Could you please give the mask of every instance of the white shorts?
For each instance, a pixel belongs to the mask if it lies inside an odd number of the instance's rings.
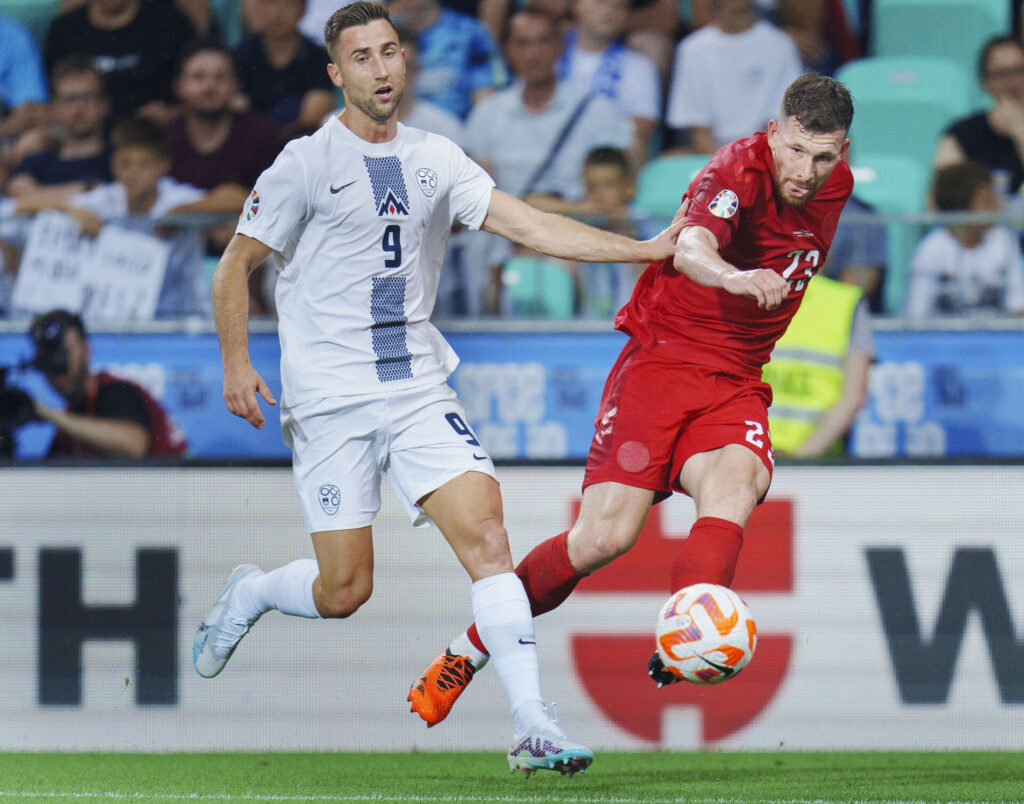
[[[283,439],[293,452],[294,481],[309,533],[369,526],[381,507],[381,475],[386,472],[415,526],[430,524],[430,519],[416,502],[448,481],[468,471],[479,471],[495,478],[493,462],[467,424],[464,409],[451,388],[445,383],[436,386],[391,393],[323,398],[281,410]]]

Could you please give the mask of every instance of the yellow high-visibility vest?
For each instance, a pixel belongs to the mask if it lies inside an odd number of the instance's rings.
[[[809,437],[821,415],[839,400],[843,385],[843,364],[849,346],[854,312],[863,293],[859,288],[818,275],[810,281],[799,309],[782,338],[775,345],[769,363],[764,367],[763,380],[772,386],[773,402],[769,412],[769,425],[773,448],[783,452],[792,452]],[[841,450],[841,442],[837,441],[828,451],[833,454]]]

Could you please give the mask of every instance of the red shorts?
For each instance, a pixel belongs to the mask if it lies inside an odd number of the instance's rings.
[[[736,443],[754,451],[772,475],[773,465],[767,410],[771,401],[771,389],[767,383],[734,377],[709,368],[679,362],[677,358],[659,357],[658,348],[644,349],[634,338],[626,344],[606,382],[586,466],[583,488],[595,483],[611,481],[656,491],[656,502],[681,489],[678,478],[685,461],[693,455]]]

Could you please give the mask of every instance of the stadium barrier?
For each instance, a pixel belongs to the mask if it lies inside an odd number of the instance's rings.
[[[50,467],[17,465],[0,468],[0,606],[6,615],[0,646],[0,751],[427,750],[505,749],[511,730],[504,697],[493,669],[482,670],[447,722],[428,732],[404,700],[411,680],[470,619],[469,580],[434,528],[413,530],[389,488],[376,524],[376,588],[370,603],[348,621],[319,622],[267,614],[218,678],[204,681],[191,668],[192,633],[235,563],[249,560],[270,568],[312,553],[287,469],[218,468]],[[564,606],[536,621],[545,688],[569,731],[598,749],[1024,749],[1024,641],[1024,558],[1020,538],[1024,515],[1014,500],[1024,481],[1024,465],[886,466],[779,466],[768,502],[758,509],[749,526],[735,584],[759,623],[758,653],[742,674],[720,686],[655,688],[646,675],[656,614],[665,599],[669,557],[693,520],[692,503],[680,496],[655,508],[635,550],[587,579]],[[514,556],[567,526],[577,503],[581,468],[500,467]]]
[[[924,325],[889,319],[875,320],[878,358],[870,373],[870,397],[851,433],[850,455],[861,458],[1024,457],[1024,347],[1024,322],[1018,319],[967,319]],[[558,325],[507,321],[499,322],[451,322],[440,326],[462,361],[451,379],[467,410],[468,421],[493,456],[499,459],[572,460],[586,457],[605,378],[626,338],[604,322],[562,322]],[[168,408],[189,439],[192,457],[202,459],[290,459],[276,425],[257,431],[225,411],[222,398],[222,377],[217,339],[209,322],[168,322],[96,329],[91,334],[94,364],[141,383]],[[254,363],[279,399],[279,346],[274,322],[254,323],[250,343]],[[28,323],[0,323],[0,366],[16,363],[31,355],[31,343],[24,333]],[[35,423],[18,432],[18,456],[31,459],[44,454],[53,435],[51,426]],[[62,404],[40,375],[12,373],[11,380],[53,405]],[[277,411],[268,409],[269,419],[277,419]]]

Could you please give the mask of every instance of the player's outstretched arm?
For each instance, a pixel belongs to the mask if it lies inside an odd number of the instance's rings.
[[[688,226],[680,233],[677,239],[674,260],[674,268],[704,286],[721,288],[732,294],[754,299],[762,309],[771,310],[777,308],[787,296],[789,289],[787,281],[774,271],[767,269],[740,270],[722,258],[719,253],[717,237],[707,229],[699,226]]]
[[[266,423],[256,398],[257,392],[269,404],[277,404],[268,386],[251,364],[248,347],[248,277],[270,254],[270,248],[259,241],[241,234],[235,234],[229,243],[214,274],[212,285],[212,304],[224,371],[223,394],[228,411],[242,418],[258,429]]]
[[[507,193],[494,189],[482,228],[539,252],[558,258],[588,262],[657,262],[672,256],[675,250],[675,238],[682,225],[681,217],[656,237],[645,241],[639,241],[594,228],[564,216],[539,211]]]

